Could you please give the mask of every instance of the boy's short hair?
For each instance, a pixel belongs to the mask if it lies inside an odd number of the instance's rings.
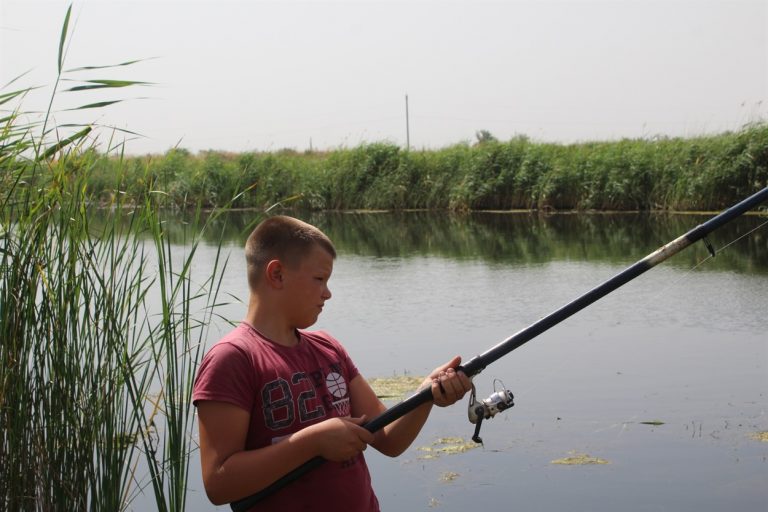
[[[246,241],[245,250],[248,282],[251,290],[255,290],[264,269],[269,261],[276,259],[292,266],[298,265],[303,257],[311,250],[312,246],[317,245],[324,249],[335,259],[336,251],[331,241],[324,233],[314,226],[294,218],[286,216],[273,216],[263,221],[255,228]]]

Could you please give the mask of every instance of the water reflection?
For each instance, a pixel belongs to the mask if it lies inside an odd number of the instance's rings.
[[[540,264],[555,261],[584,261],[608,263],[622,263],[633,262],[710,218],[703,215],[629,213],[625,214],[570,214],[540,215],[533,213],[508,213],[388,212],[382,213],[288,212],[318,226],[330,236],[340,253],[387,258],[439,257],[457,260],[480,260],[485,262],[518,265]],[[757,231],[745,237],[707,263],[704,269],[768,273],[768,227],[758,228],[768,221],[765,216],[742,216],[713,233],[708,237],[717,251],[753,230]],[[213,220],[203,239],[208,243],[241,246],[261,214],[254,212],[236,211],[223,214]],[[168,216],[166,228],[173,243],[186,244],[200,225],[179,215]],[[694,266],[709,254],[700,243],[671,259],[670,264],[685,267]]]

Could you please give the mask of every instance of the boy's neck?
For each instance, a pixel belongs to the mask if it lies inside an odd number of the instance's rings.
[[[291,347],[296,346],[299,341],[297,330],[286,322],[280,316],[261,308],[252,300],[245,319],[249,323],[261,334],[273,342],[282,346]]]

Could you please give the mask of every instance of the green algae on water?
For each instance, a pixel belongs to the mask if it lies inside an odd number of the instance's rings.
[[[434,459],[442,455],[452,455],[465,452],[476,448],[482,445],[464,439],[460,437],[442,437],[435,440],[432,445],[419,447],[418,450],[423,453],[419,458],[423,460]]]
[[[387,378],[374,378],[367,380],[373,389],[377,397],[383,400],[402,400],[405,396],[413,393],[424,381],[425,377],[402,375],[404,376],[395,376]]]
[[[585,465],[606,464],[610,464],[607,460],[573,451],[571,451],[567,457],[551,461],[551,464],[566,465]]]
[[[450,471],[445,471],[447,472],[443,472],[440,476],[440,481],[445,482],[451,482],[455,480],[460,476],[458,473]]]

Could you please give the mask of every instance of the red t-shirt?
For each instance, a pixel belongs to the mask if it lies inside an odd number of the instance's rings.
[[[329,418],[349,416],[349,384],[359,372],[340,343],[324,331],[299,331],[299,344],[293,347],[285,347],[269,340],[245,321],[214,345],[205,356],[199,368],[193,391],[193,403],[203,400],[221,401],[237,405],[251,414],[245,449],[249,450],[267,446],[296,431]],[[287,486],[259,502],[252,510],[288,511],[341,510],[378,512],[379,505],[371,486],[370,475],[362,453],[352,460],[341,463],[328,461]]]

